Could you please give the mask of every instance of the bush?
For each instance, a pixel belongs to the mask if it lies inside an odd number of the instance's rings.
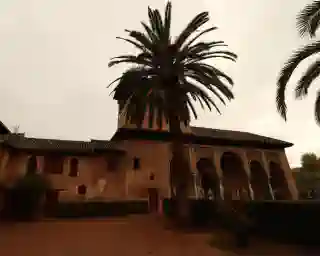
[[[21,178],[20,178],[12,188],[8,188],[4,190],[4,205],[2,213],[2,217],[7,219],[22,220],[29,220],[33,219],[42,211],[41,206],[41,202],[43,201],[45,193],[49,187],[48,181],[42,176],[38,174],[28,174]]]
[[[282,200],[280,201],[275,201],[253,202],[249,203],[249,209],[254,220],[255,224],[255,231],[261,234],[269,236],[273,238],[290,242],[308,244],[320,244],[320,238],[317,234],[320,227],[320,223],[319,219],[320,213],[320,202],[307,200],[308,201],[288,201]]]
[[[143,214],[149,212],[148,205],[148,201],[144,200],[145,201],[124,201],[102,202],[61,202],[57,204],[55,208],[50,211],[47,215],[51,217],[62,218],[79,218],[98,217],[121,216],[125,216],[129,214]]]
[[[217,219],[217,215],[216,206],[215,202],[210,200],[205,200],[197,199],[199,200],[194,199],[190,199],[189,201],[190,211],[190,221],[192,226],[198,227],[202,227],[210,225],[213,221]],[[162,203],[163,205],[163,211],[166,216],[171,217],[169,218],[174,217],[175,212],[175,204],[174,200],[170,199],[164,199]]]

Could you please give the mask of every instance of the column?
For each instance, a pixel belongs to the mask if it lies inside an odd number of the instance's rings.
[[[288,188],[290,192],[292,201],[293,200],[298,200],[298,191],[296,187],[295,181],[293,177],[292,172],[290,167],[284,150],[279,155],[281,166],[281,167],[284,172],[284,174],[288,184]]]
[[[264,151],[261,151],[261,155],[263,167],[267,174],[268,178],[268,182],[269,192],[271,196],[272,200],[276,200],[275,199],[272,187],[270,183],[270,170],[268,162]]]
[[[249,165],[247,156],[246,151],[242,150],[238,153],[240,153],[241,161],[242,159],[243,166],[248,178],[248,183],[249,195],[250,200],[253,200],[254,198],[254,193],[250,182],[251,178],[251,172],[250,167]]]
[[[215,169],[217,176],[219,179],[218,186],[219,184],[218,193],[219,191],[219,196],[223,201],[224,199],[224,189],[222,181],[223,177],[223,171],[222,171],[220,162],[221,158],[221,151],[217,150],[219,149],[214,149],[213,158],[213,163],[215,167]]]

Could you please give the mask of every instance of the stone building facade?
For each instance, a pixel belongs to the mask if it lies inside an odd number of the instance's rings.
[[[162,198],[167,198],[171,196],[170,181],[170,134],[164,129],[160,130],[156,128],[148,129],[146,125],[140,129],[131,124],[127,123],[123,117],[119,115],[118,129],[110,141],[97,140],[85,141],[73,141],[32,138],[25,137],[24,134],[13,134],[1,122],[0,127],[0,183],[5,186],[12,186],[17,178],[23,176],[36,165],[37,171],[50,179],[53,188],[55,201],[95,200],[112,201],[116,200],[145,199],[155,202]],[[192,182],[190,182],[190,197],[197,197],[210,196],[225,199],[232,199],[241,197],[244,191],[250,199],[297,199],[297,192],[285,152],[286,147],[292,146],[291,143],[245,132],[219,130],[200,127],[184,126],[186,156],[189,160],[192,173]]]

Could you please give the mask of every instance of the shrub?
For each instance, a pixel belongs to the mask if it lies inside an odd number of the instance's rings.
[[[41,208],[45,193],[49,189],[50,185],[46,178],[41,175],[37,174],[28,174],[18,180],[12,188],[5,189],[4,196],[4,202],[3,217],[11,219],[22,220],[29,220],[33,219],[41,212]]]
[[[254,219],[256,232],[265,235],[267,235],[275,239],[284,240],[290,242],[309,244],[320,244],[320,237],[316,235],[320,227],[320,223],[319,219],[320,213],[320,202],[307,200],[305,201],[300,200],[296,201],[290,201],[282,200],[280,201],[272,201],[252,202],[248,205],[251,212],[251,215]]]

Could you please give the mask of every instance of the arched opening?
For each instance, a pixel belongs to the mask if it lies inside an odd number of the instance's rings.
[[[32,156],[28,159],[27,166],[27,172],[25,173],[29,174],[33,174],[37,173],[37,160],[36,156]]]
[[[254,160],[250,162],[251,179],[251,183],[252,189],[254,193],[254,199],[257,200],[267,200],[272,199],[272,198],[269,187],[269,181],[268,176],[266,172],[259,161]]]
[[[202,158],[197,162],[196,166],[199,174],[199,179],[202,190],[202,196],[206,199],[215,199],[219,196],[220,192],[220,184],[219,179],[216,172],[215,167],[211,160],[207,158]]]
[[[70,169],[69,176],[72,177],[77,177],[78,175],[78,159],[74,158],[72,158],[70,162]]]
[[[269,165],[270,173],[270,183],[273,191],[274,197],[277,200],[286,200],[291,199],[291,195],[289,190],[287,181],[285,177],[284,171],[279,164],[271,161]]]
[[[85,195],[87,191],[87,187],[83,184],[79,186],[78,185],[77,191],[78,189],[77,193],[80,195]]]
[[[235,200],[246,199],[250,198],[250,191],[249,186],[248,177],[244,169],[243,163],[240,157],[236,154],[232,152],[225,152],[222,156],[220,162],[223,175],[224,200]]]

